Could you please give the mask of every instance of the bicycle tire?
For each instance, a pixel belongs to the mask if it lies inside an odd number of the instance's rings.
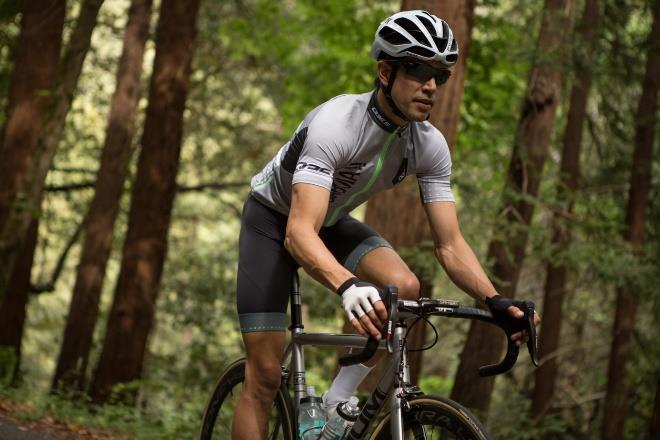
[[[225,440],[231,438],[231,423],[234,413],[236,403],[245,378],[245,359],[240,359],[229,366],[220,377],[205,411],[200,430],[200,440]],[[295,440],[295,420],[292,401],[283,383],[277,393],[269,420],[269,431],[266,437],[270,440]]]
[[[461,405],[448,399],[432,396],[419,396],[408,401],[409,409],[403,412],[404,432],[404,439],[419,439],[430,440],[437,439],[486,440],[490,438],[487,432],[477,418]],[[390,414],[387,414],[378,425],[372,435],[371,440],[391,440]]]

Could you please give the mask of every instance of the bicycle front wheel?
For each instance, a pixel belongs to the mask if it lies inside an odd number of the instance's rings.
[[[408,401],[409,409],[403,412],[404,439],[409,440],[415,439],[432,440],[449,440],[453,439],[466,440],[485,440],[489,439],[487,432],[475,416],[462,406],[452,400],[431,396],[421,396]],[[377,440],[391,440],[390,413],[377,426],[371,438]]]
[[[232,421],[245,378],[245,359],[240,359],[228,367],[219,379],[205,412],[200,432],[200,440],[225,440],[231,438]],[[295,434],[294,427],[295,421],[291,399],[283,383],[277,393],[269,418],[267,440],[295,440]]]

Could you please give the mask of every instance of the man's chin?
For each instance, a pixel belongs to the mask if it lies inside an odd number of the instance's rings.
[[[430,112],[426,112],[428,113],[415,113],[411,115],[409,119],[412,121],[417,122],[422,122],[427,121],[430,115]]]

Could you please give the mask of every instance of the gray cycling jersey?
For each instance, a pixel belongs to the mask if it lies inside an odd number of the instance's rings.
[[[298,127],[293,137],[279,151],[263,170],[252,178],[251,185],[253,196],[267,206],[288,216],[291,200],[292,186],[297,183],[307,183],[323,187],[330,191],[330,201],[324,225],[329,226],[373,195],[400,182],[410,173],[417,176],[423,202],[444,201],[454,201],[450,186],[451,160],[448,146],[442,134],[428,122],[413,122],[403,127],[399,127],[387,119],[378,107],[375,92],[356,95],[341,95],[322,104],[309,113]]]

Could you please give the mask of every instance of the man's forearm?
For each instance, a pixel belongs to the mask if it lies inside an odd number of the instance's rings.
[[[453,283],[477,300],[483,301],[487,298],[496,294],[496,289],[488,278],[471,248],[465,240],[460,238],[450,245],[441,245],[435,249],[435,254],[439,262],[443,266]]]
[[[354,275],[340,264],[337,261],[324,244],[316,232],[312,231],[292,231],[287,234],[285,241],[285,247],[293,257],[303,268],[306,272],[316,280],[334,292],[345,281]]]

